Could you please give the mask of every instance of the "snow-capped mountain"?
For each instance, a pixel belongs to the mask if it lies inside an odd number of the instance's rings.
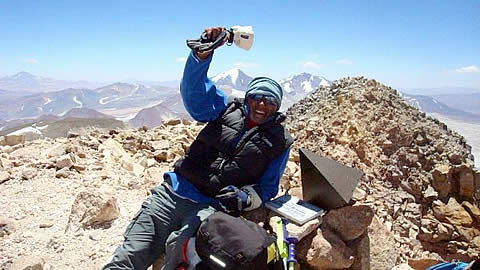
[[[22,71],[13,75],[0,78],[0,89],[16,92],[24,92],[28,93],[56,91],[65,89],[70,88],[86,88],[93,89],[101,86],[103,83],[96,82],[82,81],[78,81],[56,80],[51,78],[47,78],[33,75],[27,72]]]
[[[279,83],[283,88],[285,94],[297,100],[298,100],[311,93],[317,89],[321,86],[327,87],[331,85],[331,82],[325,78],[320,76],[315,76],[311,74],[307,73],[300,73],[302,74],[295,75],[285,79],[280,80]]]
[[[249,76],[239,69],[238,68],[234,68],[218,74],[211,79],[218,87],[225,91],[228,95],[232,95],[238,97],[243,97],[248,85],[253,78]]]

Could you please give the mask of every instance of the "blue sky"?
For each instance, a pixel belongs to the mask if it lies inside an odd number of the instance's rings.
[[[250,52],[234,47],[222,47],[216,52],[209,76],[237,66],[251,76],[269,76],[278,80],[304,71],[333,80],[346,76],[365,75],[395,88],[468,87],[480,89],[480,0],[445,1],[252,1],[70,1],[0,1],[0,76],[11,75],[22,70],[41,76],[71,80],[114,81],[128,79],[167,81],[181,78],[185,57],[190,53],[185,44],[186,39],[197,38],[205,27],[214,26],[252,25],[255,32],[255,41]]]

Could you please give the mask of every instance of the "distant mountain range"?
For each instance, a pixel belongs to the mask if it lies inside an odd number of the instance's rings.
[[[416,107],[421,111],[428,113],[437,113],[445,116],[451,119],[463,121],[465,122],[480,123],[480,114],[476,114],[468,111],[462,110],[457,107],[451,107],[433,97],[422,95],[411,95],[403,93],[402,92],[402,96],[412,105]]]
[[[278,81],[284,91],[284,96],[281,110],[283,111],[305,96],[322,86],[330,86],[331,82],[323,77],[313,75],[306,73],[302,73],[282,80]],[[216,85],[230,95],[243,98],[247,89],[248,85],[253,78],[247,75],[239,69],[235,68],[221,73],[211,78]]]

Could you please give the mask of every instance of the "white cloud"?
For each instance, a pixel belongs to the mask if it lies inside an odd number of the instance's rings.
[[[312,69],[319,69],[323,67],[323,65],[321,64],[316,63],[312,61],[307,61],[303,63],[303,67],[305,68]]]
[[[175,60],[176,62],[185,63],[187,61],[187,57],[177,57]]]
[[[29,64],[39,64],[40,62],[39,60],[35,58],[28,57],[26,58],[21,59],[22,62]]]
[[[335,62],[338,64],[345,65],[349,65],[353,64],[353,62],[347,59],[340,59]]]
[[[257,63],[249,62],[237,62],[233,64],[235,65],[234,66],[238,68],[254,68],[258,67],[258,64]]]
[[[480,72],[480,68],[474,65],[470,65],[472,66],[463,67],[455,70],[456,72],[461,73],[471,73]]]

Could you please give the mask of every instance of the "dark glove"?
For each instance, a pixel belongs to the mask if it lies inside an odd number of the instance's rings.
[[[221,208],[227,213],[238,216],[240,212],[247,208],[250,203],[250,197],[247,192],[232,185],[230,185],[220,190],[219,194],[215,196]]]

